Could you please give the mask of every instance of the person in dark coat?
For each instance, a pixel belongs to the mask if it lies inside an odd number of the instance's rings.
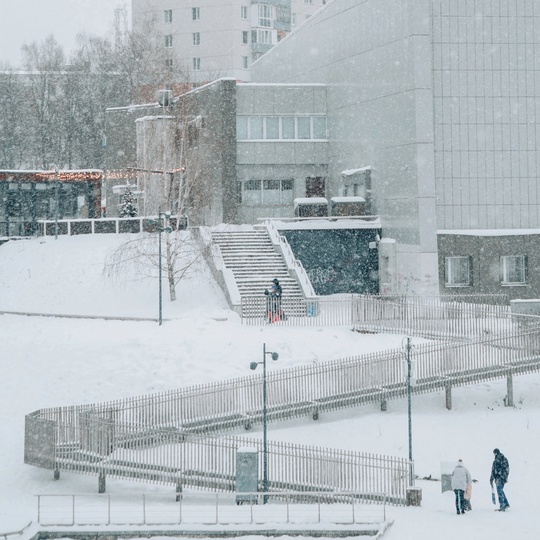
[[[283,318],[283,314],[281,308],[282,288],[277,278],[275,278],[272,283],[271,290],[266,289],[265,294],[267,298],[267,315],[269,322],[275,322]]]
[[[510,506],[504,492],[504,485],[507,483],[509,474],[509,463],[506,457],[502,454],[498,448],[493,449],[494,459],[492,466],[490,480],[490,484],[493,488],[493,483],[495,483],[499,504],[499,511],[504,511]]]

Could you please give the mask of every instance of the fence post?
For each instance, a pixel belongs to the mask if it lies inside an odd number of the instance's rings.
[[[508,372],[507,377],[507,395],[505,401],[505,406],[509,407],[513,407],[514,406],[513,385],[513,376],[511,372]]]
[[[445,386],[446,407],[448,411],[452,409],[452,387],[451,383],[447,382]]]
[[[105,473],[101,472],[100,471],[98,478],[98,493],[105,493],[106,491],[106,478]]]

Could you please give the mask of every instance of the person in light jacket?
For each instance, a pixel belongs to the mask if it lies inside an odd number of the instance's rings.
[[[458,515],[465,513],[465,509],[464,494],[468,484],[472,484],[471,476],[467,468],[463,464],[462,460],[460,458],[452,474],[451,481],[451,486],[455,494],[455,501],[456,511]]]

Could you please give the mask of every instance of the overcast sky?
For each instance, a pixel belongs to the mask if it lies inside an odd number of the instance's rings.
[[[127,0],[0,0],[0,63],[8,62],[12,67],[19,67],[21,58],[20,51],[22,45],[41,41],[51,33],[63,47],[67,56],[76,45],[76,36],[81,33],[85,33],[89,35],[113,36],[115,8],[127,7],[128,11],[128,20],[130,24],[130,8],[131,2]]]

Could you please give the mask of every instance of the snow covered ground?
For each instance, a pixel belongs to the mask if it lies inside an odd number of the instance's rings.
[[[279,369],[399,346],[403,336],[362,335],[345,328],[242,327],[238,317],[229,310],[223,294],[213,282],[207,268],[202,264],[195,279],[180,283],[177,302],[171,304],[164,293],[164,323],[160,328],[156,322],[108,321],[101,319],[69,319],[0,315],[0,382],[2,419],[0,426],[0,533],[20,528],[36,517],[36,493],[96,493],[97,478],[65,474],[55,483],[51,472],[23,465],[24,415],[39,408],[104,401],[250,374],[249,362],[260,360],[263,343],[281,356],[269,369]],[[467,538],[497,540],[540,538],[540,523],[536,513],[540,430],[540,373],[514,378],[515,408],[504,408],[505,380],[453,390],[453,411],[445,410],[443,393],[413,397],[413,452],[418,476],[440,477],[440,463],[462,458],[475,480],[471,513],[455,516],[452,492],[440,493],[440,482],[417,480],[423,492],[422,508],[388,508],[388,516],[395,521],[384,537],[390,540],[415,540]],[[0,247],[0,310],[67,314],[157,317],[158,305],[157,280],[111,280],[104,271],[106,256],[127,237],[105,235],[9,242]],[[269,426],[269,439],[401,456],[408,456],[406,400],[393,400],[384,413],[375,404],[323,415],[317,422],[307,418]],[[506,491],[512,508],[505,513],[494,512],[488,480],[494,447],[500,448],[510,461],[510,479]],[[108,493],[140,493],[173,488],[107,479]]]

